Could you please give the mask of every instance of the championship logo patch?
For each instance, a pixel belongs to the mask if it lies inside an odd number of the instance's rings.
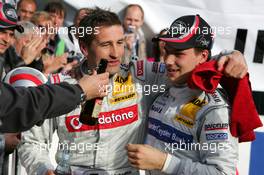
[[[204,100],[201,100],[197,98],[194,99],[187,103],[182,106],[180,110],[180,114],[193,120],[195,120],[195,118],[197,113],[203,106],[207,104],[208,103]]]

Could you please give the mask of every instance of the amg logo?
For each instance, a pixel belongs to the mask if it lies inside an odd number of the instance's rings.
[[[122,84],[126,82],[128,80],[127,76],[126,78],[120,77],[122,76],[117,76],[115,80],[115,82]]]
[[[224,130],[228,129],[229,124],[227,123],[216,123],[214,124],[206,124],[205,127],[205,131],[212,130]]]

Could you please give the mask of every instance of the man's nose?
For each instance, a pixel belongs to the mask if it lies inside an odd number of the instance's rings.
[[[135,23],[137,23],[133,20],[132,20],[130,25],[135,26]]]
[[[29,19],[31,16],[30,12],[28,12],[24,15]]]
[[[168,65],[173,65],[175,62],[175,56],[173,54],[169,54],[165,56],[165,63]]]
[[[117,58],[119,56],[118,51],[118,47],[117,46],[113,46],[111,49],[111,50],[110,54],[111,58]]]
[[[7,32],[4,36],[3,40],[7,43],[10,43],[12,39],[12,38]]]

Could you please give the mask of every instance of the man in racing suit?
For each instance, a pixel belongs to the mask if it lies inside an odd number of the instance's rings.
[[[108,63],[107,72],[110,72],[110,84],[113,89],[102,101],[101,112],[98,119],[99,125],[93,126],[85,125],[79,122],[80,106],[64,116],[57,117],[56,119],[45,121],[42,127],[35,127],[29,131],[24,133],[19,151],[21,162],[26,168],[29,174],[47,174],[54,170],[48,155],[52,134],[56,129],[59,137],[59,146],[56,156],[58,164],[62,158],[63,148],[59,148],[65,143],[70,144],[70,158],[69,163],[74,174],[85,174],[86,172],[98,174],[130,174],[138,171],[131,167],[128,161],[125,146],[129,143],[142,143],[145,136],[145,130],[147,102],[143,101],[143,95],[148,95],[153,92],[165,92],[165,85],[157,86],[152,90],[150,86],[145,86],[142,84],[150,84],[145,79],[153,81],[152,75],[162,76],[165,72],[165,68],[164,64],[157,64],[157,72],[151,72],[152,66],[150,65],[146,66],[144,61],[135,61],[129,65],[122,64],[119,72],[121,58],[124,52],[124,36],[122,26],[116,14],[101,10],[97,10],[95,13],[81,21],[80,25],[93,26],[94,22],[103,23],[104,26],[100,26],[99,33],[91,44],[91,48],[95,50],[95,53],[88,49],[89,55],[86,54],[88,62],[93,59],[99,62],[101,58],[108,58]],[[75,83],[76,80],[64,76],[58,75],[51,78],[50,82],[56,82],[65,81],[69,83]],[[109,45],[113,45],[113,49],[108,52],[109,55],[101,55],[108,49]],[[147,78],[146,73],[148,69],[150,73]],[[86,24],[86,20],[94,20]],[[80,42],[85,39],[88,37],[83,37]],[[134,79],[134,74],[138,77]],[[99,18],[104,17],[104,19]]]
[[[95,27],[100,26],[99,33],[93,37],[87,36],[80,38],[80,44],[82,51],[87,58],[88,62],[88,67],[98,64],[101,58],[105,58],[109,61],[106,71],[110,73],[110,85],[114,90],[109,92],[107,96],[103,98],[101,111],[98,117],[99,125],[91,126],[83,124],[79,122],[80,106],[70,113],[52,120],[46,121],[42,127],[35,127],[22,135],[22,143],[19,149],[20,158],[22,163],[26,168],[29,174],[52,174],[54,169],[48,157],[48,147],[53,133],[56,129],[59,137],[59,144],[56,156],[57,162],[61,162],[63,151],[61,144],[70,144],[69,163],[74,174],[138,174],[138,171],[129,164],[125,147],[128,143],[143,143],[146,127],[146,113],[151,101],[150,93],[161,92],[165,92],[165,86],[161,80],[165,72],[165,65],[161,63],[156,63],[146,64],[144,60],[136,61],[132,61],[129,65],[125,64],[120,65],[120,60],[124,53],[124,36],[121,24],[117,16],[111,12],[97,9],[90,15],[86,17],[81,21],[80,26],[84,28],[88,26]],[[69,78],[64,78],[65,81],[72,83],[77,80]],[[155,86],[148,86],[156,83],[154,82],[160,82]],[[61,77],[56,77],[56,81]]]
[[[187,86],[187,82],[192,70],[198,65],[208,60],[210,50],[212,46],[212,37],[211,33],[205,34],[201,31],[206,30],[211,31],[209,25],[198,15],[182,16],[175,20],[170,27],[171,31],[180,22],[193,27],[189,30],[195,30],[201,28],[200,32],[194,32],[195,34],[191,35],[187,32],[178,34],[174,36],[168,34],[163,38],[159,38],[166,42],[165,48],[166,52],[165,62],[167,69],[167,75],[170,81],[173,85],[163,94],[157,97],[149,109],[147,145],[136,145],[132,144],[127,146],[129,159],[133,167],[143,169],[152,170],[150,174],[183,174],[187,175],[196,174],[206,175],[219,174],[236,174],[236,165],[238,161],[238,139],[231,135],[229,125],[230,118],[229,117],[229,106],[224,95],[217,91],[211,94],[198,89],[191,89]],[[185,37],[191,37],[184,42]]]

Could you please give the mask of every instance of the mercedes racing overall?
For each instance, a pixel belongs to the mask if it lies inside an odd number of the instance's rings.
[[[212,94],[208,94],[202,91],[190,89],[186,86],[181,87],[172,87],[163,94],[156,98],[156,99],[150,107],[148,128],[147,143],[148,144],[163,151],[168,153],[162,172],[151,171],[150,174],[171,174],[176,175],[180,174],[189,175],[195,174],[204,175],[209,175],[224,174],[228,175],[235,174],[236,170],[236,164],[238,160],[238,139],[231,135],[229,125],[230,120],[229,116],[229,106],[224,97],[220,92],[216,91]]]

